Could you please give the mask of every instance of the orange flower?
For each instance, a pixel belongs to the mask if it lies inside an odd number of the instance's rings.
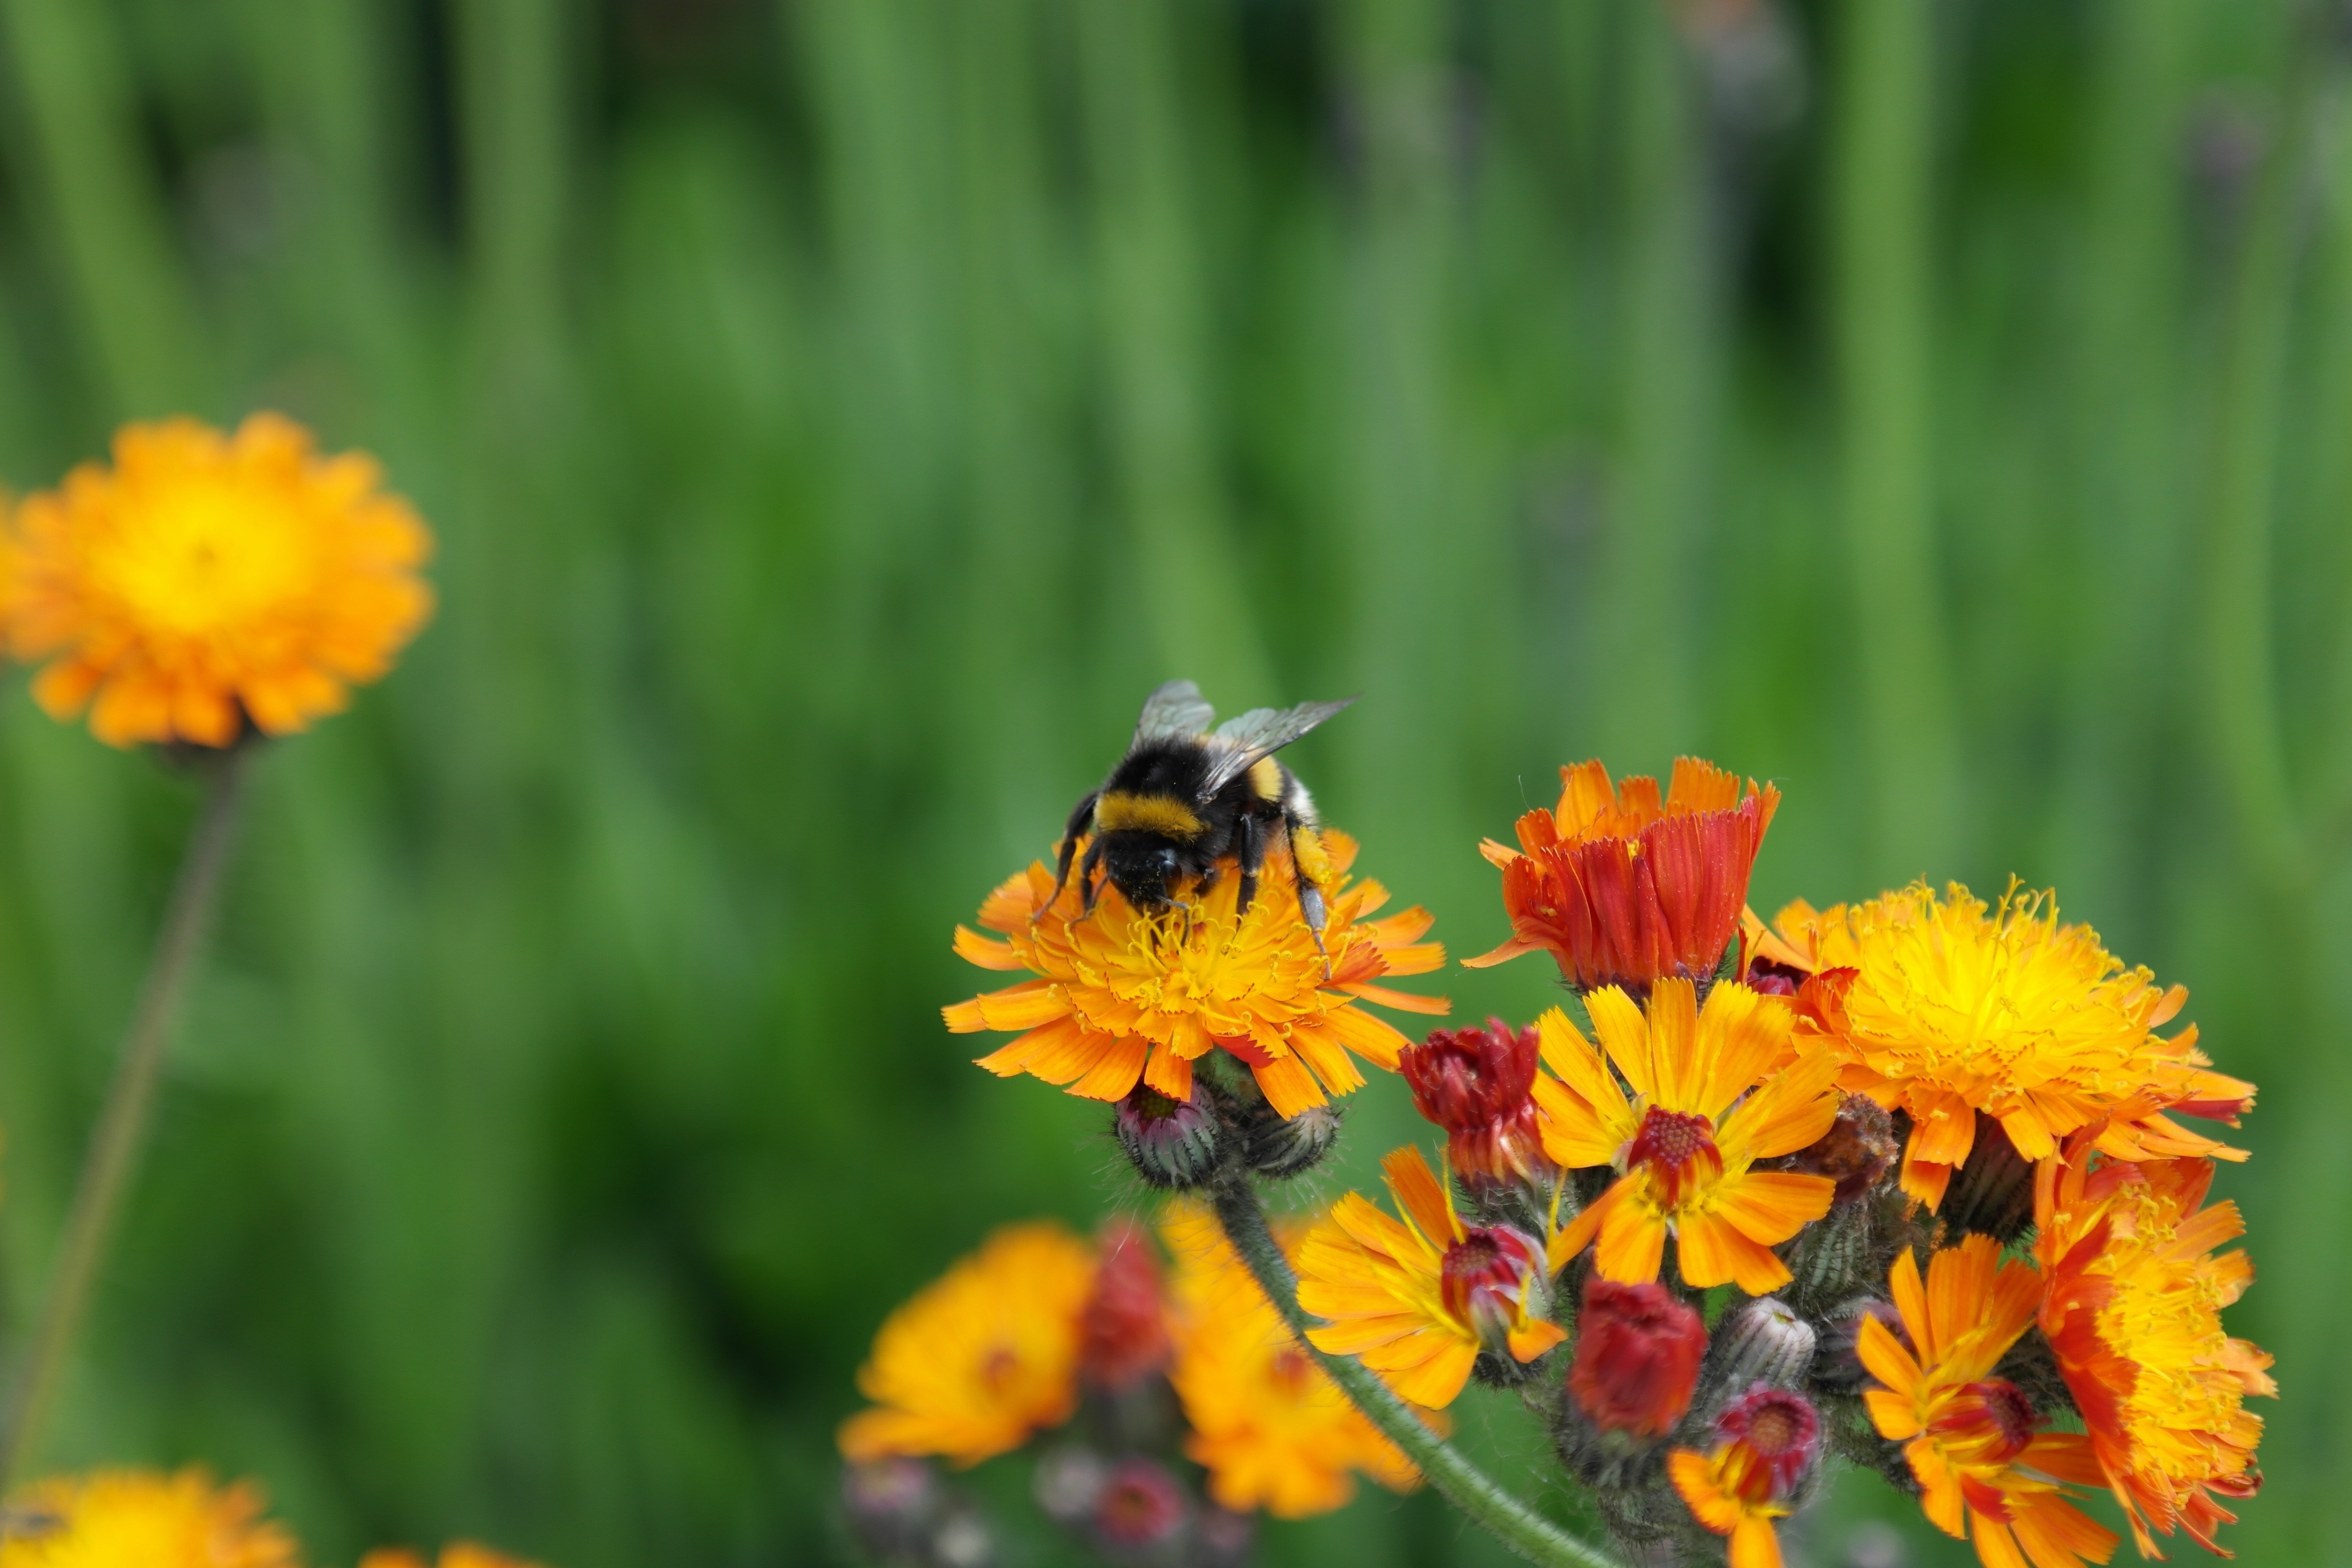
[[[1830,1087],[1837,1064],[1826,1051],[1791,1052],[1791,1015],[1786,1003],[1728,981],[1714,986],[1701,1013],[1690,981],[1663,978],[1654,986],[1646,1016],[1624,992],[1612,986],[1591,993],[1586,1003],[1608,1059],[1556,1008],[1539,1021],[1544,1059],[1559,1079],[1543,1078],[1536,1087],[1547,1153],[1570,1170],[1613,1163],[1623,1174],[1552,1239],[1550,1257],[1556,1269],[1597,1238],[1596,1268],[1603,1279],[1637,1283],[1657,1279],[1667,1234],[1676,1235],[1681,1279],[1697,1289],[1735,1281],[1750,1295],[1767,1294],[1792,1278],[1770,1249],[1829,1211],[1836,1184],[1823,1176],[1752,1170],[1755,1161],[1789,1153],[1816,1142],[1835,1121],[1839,1101]]]
[[[2088,1430],[2097,1464],[2126,1511],[2142,1554],[2157,1556],[2150,1531],[2182,1530],[2217,1553],[2214,1531],[2236,1517],[2214,1499],[2251,1497],[2261,1482],[2252,1460],[2263,1423],[2241,1405],[2245,1394],[2275,1394],[2268,1354],[2223,1332],[2219,1311],[2241,1296],[2252,1276],[2242,1250],[2214,1257],[2213,1249],[2243,1233],[2234,1203],[2204,1204],[2215,1167],[2208,1161],[2095,1162],[2088,1133],[2036,1172],[2037,1256],[2051,1283],[2040,1317]]]
[[[1880,1385],[1864,1391],[1865,1405],[1880,1435],[1903,1445],[1928,1520],[1954,1538],[1973,1534],[1978,1556],[1988,1568],[2072,1568],[2109,1560],[2118,1538],[2084,1514],[2064,1493],[2063,1483],[2095,1484],[2101,1479],[2086,1436],[2038,1430],[2043,1422],[2017,1385],[1991,1375],[1996,1364],[2033,1322],[2043,1283],[2030,1264],[2000,1261],[2000,1243],[1979,1234],[1933,1256],[1924,1284],[1916,1259],[1906,1250],[1890,1273],[1891,1294],[1909,1342],[1907,1346],[1875,1315],[1863,1319],[1856,1348],[1864,1365]]]
[[[2008,896],[1994,909],[1954,883],[1942,900],[1923,884],[1859,905],[1816,911],[1800,901],[1782,910],[1777,922],[1786,945],[1772,950],[1811,973],[1796,998],[1802,1033],[1823,1034],[1846,1064],[1840,1083],[1910,1115],[1914,1125],[1901,1170],[1904,1191],[1933,1209],[1974,1143],[1978,1110],[1994,1117],[2023,1159],[2037,1162],[2056,1152],[2058,1139],[2096,1121],[2100,1148],[2125,1160],[2207,1155],[2242,1160],[2244,1154],[2180,1127],[2165,1110],[2231,1119],[2252,1103],[2252,1086],[2209,1070],[2191,1026],[2168,1040],[2153,1032],[2180,1010],[2186,989],[2159,990],[2147,969],[2124,970],[2087,926],[2061,926],[2048,896]]]
[[[1444,1013],[1445,1000],[1412,995],[1375,984],[1381,976],[1426,973],[1444,963],[1443,946],[1418,941],[1434,922],[1418,907],[1376,921],[1365,918],[1387,900],[1385,889],[1367,879],[1333,895],[1319,953],[1288,875],[1268,875],[1246,914],[1237,913],[1238,879],[1225,876],[1189,910],[1141,913],[1108,886],[1089,916],[1075,882],[1052,905],[1053,870],[1041,861],[1001,885],[981,908],[980,924],[1006,937],[1000,942],[959,926],[955,951],[984,969],[1029,971],[1038,977],[943,1009],[951,1032],[1027,1031],[978,1063],[1002,1077],[1026,1072],[1085,1098],[1117,1101],[1142,1082],[1176,1101],[1191,1097],[1192,1062],[1219,1047],[1248,1064],[1269,1103],[1286,1119],[1363,1084],[1349,1052],[1393,1071],[1407,1038],[1356,1005],[1361,1001],[1416,1013]],[[1345,834],[1322,835],[1337,878],[1352,863],[1357,847]]]
[[[1310,1342],[1328,1353],[1357,1355],[1408,1400],[1433,1409],[1449,1405],[1461,1392],[1482,1349],[1529,1363],[1567,1338],[1564,1331],[1543,1316],[1548,1267],[1538,1241],[1509,1227],[1465,1227],[1450,1197],[1417,1147],[1406,1146],[1382,1161],[1389,1188],[1405,1219],[1392,1218],[1356,1193],[1344,1194],[1306,1237],[1299,1258],[1301,1307],[1328,1321],[1307,1331]]]
[[[1561,769],[1563,789],[1556,809],[1529,811],[1517,823],[1518,851],[1487,839],[1481,851],[1504,871],[1504,898],[1513,928],[1513,939],[1467,964],[1488,966],[1540,949],[1551,952],[1565,977],[1581,991],[1615,984],[1638,992],[1663,976],[1711,977],[1738,929],[1754,859],[1780,799],[1776,787],[1748,783],[1743,799],[1738,776],[1687,756],[1677,760],[1663,803],[1654,778],[1634,775],[1615,788],[1598,760]]]
[[[1673,1450],[1666,1458],[1669,1479],[1696,1520],[1710,1531],[1728,1537],[1728,1568],[1782,1568],[1775,1524],[1790,1512],[1792,1495],[1820,1457],[1821,1424],[1815,1409],[1801,1395],[1760,1384],[1734,1401],[1713,1424],[1715,1445],[1708,1454],[1687,1448]]]
[[[113,467],[78,467],[58,490],[27,497],[0,542],[0,618],[10,651],[21,661],[50,660],[33,686],[41,707],[62,721],[90,708],[92,731],[111,744],[179,741],[222,748],[236,741],[248,722],[271,734],[295,731],[346,705],[348,686],[378,679],[431,613],[432,593],[415,574],[431,553],[431,536],[405,501],[383,490],[379,466],[363,453],[320,457],[303,428],[274,414],[255,414],[231,437],[185,418],[124,426],[115,437]]]
[[[247,1482],[216,1488],[203,1471],[190,1468],[170,1475],[152,1471],[114,1469],[41,1480],[16,1495],[10,1509],[24,1523],[0,1538],[0,1568],[296,1568],[300,1555],[291,1535],[266,1517],[260,1493]]]
[[[839,1447],[849,1460],[861,1464],[890,1456],[941,1455],[964,1467],[1018,1447],[1034,1431],[1058,1425],[1076,1409],[1083,1313],[1094,1289],[1097,1260],[1087,1244],[1049,1221],[1002,1227],[981,1248],[895,1311],[877,1336],[872,1355],[858,1374],[859,1390],[880,1407],[855,1415],[839,1429]]]
[[[1392,1490],[1410,1490],[1420,1482],[1417,1469],[1353,1405],[1297,1341],[1202,1205],[1182,1201],[1171,1205],[1161,1229],[1176,1265],[1171,1289],[1176,1359],[1170,1374],[1191,1429],[1184,1452],[1208,1470],[1207,1490],[1221,1506],[1238,1511],[1264,1508],[1280,1518],[1297,1519],[1337,1510],[1354,1495],[1353,1471],[1361,1471]]]

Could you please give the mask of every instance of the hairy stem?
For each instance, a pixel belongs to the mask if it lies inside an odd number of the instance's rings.
[[[0,1487],[13,1482],[31,1453],[82,1316],[146,1134],[154,1094],[183,994],[203,943],[234,832],[248,748],[240,747],[211,759],[205,805],[190,837],[78,1184],[50,1281],[30,1346],[0,1421]]]
[[[1276,1241],[1245,1172],[1228,1168],[1212,1189],[1213,1206],[1224,1234],[1307,1352],[1319,1363],[1356,1407],[1411,1458],[1440,1495],[1522,1557],[1549,1568],[1621,1568],[1610,1554],[1569,1535],[1498,1484],[1427,1427],[1382,1380],[1352,1357],[1326,1354],[1306,1340],[1306,1318],[1297,1302],[1296,1277]]]

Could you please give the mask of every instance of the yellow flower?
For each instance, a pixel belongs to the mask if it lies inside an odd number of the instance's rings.
[[[2074,1568],[2082,1562],[2107,1563],[2118,1538],[2074,1507],[2061,1483],[2097,1484],[2102,1479],[2087,1437],[2040,1430],[2042,1421],[2018,1386],[1990,1374],[2032,1322],[2043,1291],[2041,1277],[2023,1261],[2001,1262],[2000,1243],[1979,1234],[1931,1258],[1925,1281],[1908,1250],[1896,1258],[1889,1282],[1908,1344],[1877,1317],[1864,1318],[1856,1351],[1878,1384],[1864,1394],[1869,1414],[1880,1435],[1903,1445],[1928,1520],[1955,1539],[1973,1531],[1977,1554],[1987,1568]]]
[[[437,1568],[538,1568],[536,1565],[467,1542],[446,1544],[440,1554]],[[427,1568],[425,1558],[407,1549],[387,1548],[372,1552],[361,1561],[359,1568]]]
[[[1667,1457],[1668,1476],[1676,1491],[1703,1527],[1727,1538],[1728,1568],[1783,1568],[1775,1525],[1792,1511],[1791,1498],[1819,1459],[1822,1426],[1815,1408],[1799,1394],[1759,1383],[1733,1401],[1711,1424],[1712,1447],[1707,1451],[1676,1447]]]
[[[2252,1270],[2242,1250],[2215,1258],[2212,1251],[2244,1230],[2234,1203],[2203,1205],[2215,1169],[2208,1160],[2094,1163],[2089,1142],[2078,1140],[2064,1157],[2036,1171],[2037,1256],[2051,1284],[2040,1318],[2086,1426],[2098,1466],[2125,1509],[2142,1554],[2157,1556],[2149,1527],[2170,1535],[2179,1527],[2216,1552],[2215,1529],[2236,1517],[2214,1499],[2252,1496],[2261,1481],[2252,1460],[2263,1424],[2241,1404],[2248,1394],[2274,1394],[2270,1355],[2223,1332],[2219,1315],[2250,1283]]]
[[[14,658],[48,662],[33,687],[41,707],[62,721],[90,708],[92,731],[113,745],[178,740],[218,747],[233,743],[247,721],[270,734],[295,731],[346,705],[348,685],[376,680],[431,613],[431,591],[415,574],[431,552],[430,534],[404,500],[383,491],[377,463],[362,453],[320,457],[305,430],[279,416],[257,413],[230,437],[186,418],[123,427],[115,437],[113,465],[77,468],[58,489],[26,498],[0,542],[0,623]]]
[[[2124,970],[2087,926],[2062,926],[2047,896],[2007,897],[1994,909],[1954,883],[1942,900],[1923,884],[1859,905],[1818,911],[1797,902],[1779,915],[1780,933],[1814,976],[1798,995],[1806,1027],[1825,1033],[1846,1063],[1841,1084],[1909,1114],[1914,1125],[1901,1173],[1904,1191],[1933,1209],[1974,1143],[1978,1110],[1995,1118],[2025,1161],[2047,1159],[2065,1134],[2100,1121],[2099,1148],[2122,1159],[2243,1155],[2172,1121],[2166,1110],[2231,1119],[2252,1102],[2252,1086],[2207,1070],[2191,1026],[2168,1040],[2153,1032],[2180,1010],[2186,989],[2159,990],[2147,969]]]
[[[1378,882],[1361,881],[1332,896],[1319,953],[1287,875],[1270,875],[1246,914],[1237,914],[1238,878],[1224,877],[1189,910],[1139,912],[1108,886],[1089,915],[1075,881],[1033,921],[1054,890],[1053,870],[1040,861],[996,889],[979,912],[980,924],[1006,937],[1000,942],[959,926],[954,950],[984,969],[1029,971],[1038,977],[943,1009],[950,1031],[1027,1031],[978,1064],[1003,1077],[1026,1072],[1085,1098],[1117,1101],[1141,1082],[1180,1102],[1192,1094],[1192,1062],[1219,1047],[1248,1064],[1271,1106],[1286,1119],[1363,1084],[1349,1052],[1392,1071],[1408,1040],[1390,1025],[1360,1010],[1359,1001],[1419,1013],[1444,1013],[1445,1001],[1398,993],[1374,983],[1382,976],[1426,973],[1444,963],[1443,945],[1419,942],[1433,921],[1418,907],[1377,921],[1364,919],[1388,899]],[[1323,834],[1336,878],[1352,862],[1357,847],[1344,834]]]
[[[1410,1490],[1420,1479],[1412,1463],[1361,1415],[1297,1342],[1201,1204],[1172,1204],[1161,1229],[1176,1264],[1171,1293],[1176,1359],[1170,1373],[1191,1429],[1184,1452],[1207,1470],[1207,1491],[1221,1506],[1238,1511],[1263,1509],[1281,1518],[1297,1519],[1338,1510],[1353,1497],[1356,1470],[1395,1490]]]
[[[1542,1316],[1548,1270],[1541,1243],[1509,1227],[1466,1227],[1418,1147],[1394,1151],[1383,1163],[1388,1186],[1405,1219],[1393,1219],[1358,1194],[1346,1194],[1305,1237],[1299,1259],[1301,1307],[1329,1321],[1307,1331],[1312,1343],[1329,1353],[1356,1355],[1409,1400],[1432,1408],[1447,1405],[1459,1394],[1482,1348],[1529,1363],[1567,1338],[1563,1331]]]
[[[266,1518],[259,1491],[247,1482],[216,1488],[203,1471],[191,1468],[171,1475],[142,1470],[106,1470],[42,1480],[23,1490],[11,1503],[18,1526],[0,1542],[0,1568],[296,1568],[299,1550],[286,1530]]]
[[[941,1455],[964,1467],[1019,1447],[1035,1431],[1060,1424],[1076,1409],[1082,1313],[1093,1288],[1096,1258],[1087,1244],[1050,1222],[1002,1227],[982,1247],[898,1309],[885,1323],[858,1377],[859,1390],[880,1407],[856,1414],[839,1430],[838,1444],[845,1458],[861,1464],[889,1456]]]
[[[1556,1008],[1539,1019],[1543,1059],[1559,1077],[1536,1084],[1546,1152],[1567,1169],[1612,1165],[1624,1173],[1552,1239],[1550,1257],[1556,1269],[1597,1238],[1596,1265],[1601,1278],[1633,1284],[1657,1279],[1667,1234],[1676,1235],[1681,1279],[1697,1289],[1732,1282],[1758,1296],[1787,1283],[1790,1273],[1770,1249],[1829,1211],[1836,1184],[1822,1175],[1753,1171],[1754,1162],[1789,1153],[1818,1141],[1835,1121],[1839,1099],[1830,1087],[1837,1064],[1825,1050],[1791,1053],[1791,1015],[1785,1002],[1727,981],[1714,986],[1701,1013],[1691,981],[1671,977],[1655,982],[1646,1016],[1624,992],[1612,986],[1590,994],[1586,1002],[1607,1058]]]

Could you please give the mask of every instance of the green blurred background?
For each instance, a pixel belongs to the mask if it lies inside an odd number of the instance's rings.
[[[1464,953],[1503,936],[1493,874],[1474,851],[1585,754],[1640,772],[1696,750],[1785,788],[1756,901],[1859,896],[1921,874],[2057,885],[2065,910],[2175,981],[2222,1066],[2262,1080],[2252,1163],[2221,1183],[2247,1207],[2263,1278],[2231,1321],[2280,1355],[2264,1492],[2233,1538],[2254,1568],[2352,1562],[2352,1383],[2338,1326],[2352,1258],[2352,1045],[2342,1016],[2352,821],[2352,15],[2280,0],[0,0],[0,477],[44,486],[130,416],[278,406],[382,458],[441,531],[441,618],[359,710],[271,753],[134,1206],[47,1458],[185,1461],[260,1477],[324,1563],[381,1541],[471,1532],[570,1568],[834,1561],[832,1429],[881,1314],[999,1220],[1043,1211],[1084,1224],[1129,1203],[1096,1107],[975,1071],[935,1009],[989,983],[945,939],[1112,760],[1149,686],[1185,673],[1226,709],[1362,691],[1296,759],[1364,860]],[[194,799],[189,785],[38,716],[16,681],[0,702],[0,1331],[22,1331]],[[1373,1496],[1332,1520],[1268,1532],[1267,1563],[1496,1562],[1432,1500]],[[1856,1478],[1791,1549],[1814,1568],[1891,1561],[1864,1519],[1906,1506]],[[1465,1013],[1529,1016],[1557,993],[1537,961],[1443,981]],[[1470,1405],[1464,1427],[1533,1491],[1537,1457],[1506,1406]],[[1401,1083],[1357,1097],[1354,1169],[1412,1127]],[[1910,1523],[1913,1563],[1959,1561]]]

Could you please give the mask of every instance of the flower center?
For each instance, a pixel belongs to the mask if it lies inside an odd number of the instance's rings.
[[[1492,1346],[1506,1342],[1510,1328],[1519,1312],[1524,1290],[1538,1255],[1528,1240],[1509,1230],[1474,1226],[1446,1250],[1440,1268],[1440,1296],[1447,1313]]]
[[[1020,1356],[1008,1347],[999,1345],[991,1348],[980,1363],[978,1376],[983,1387],[992,1394],[1003,1394],[1018,1374],[1022,1364]]]
[[[1758,1413],[1748,1428],[1747,1440],[1759,1454],[1769,1459],[1785,1453],[1801,1443],[1800,1424],[1789,1411],[1776,1406],[1763,1408]]]
[[[314,548],[300,518],[277,496],[231,482],[181,476],[175,485],[125,489],[117,501],[116,526],[93,542],[89,565],[96,584],[118,596],[143,626],[192,637],[246,624],[299,598],[313,575]]]
[[[1267,1367],[1268,1381],[1281,1393],[1294,1398],[1303,1394],[1307,1384],[1312,1368],[1304,1353],[1294,1347],[1279,1350],[1269,1361]]]
[[[1977,1408],[1978,1418],[1970,1423],[1986,1445],[1985,1458],[1994,1462],[2006,1462],[2022,1452],[2030,1442],[2040,1422],[2028,1396],[2011,1382],[1996,1379],[1971,1384],[1964,1393]]]
[[[1628,1171],[1647,1169],[1657,1203],[1666,1210],[1682,1208],[1698,1191],[1722,1175],[1723,1161],[1712,1139],[1713,1124],[1706,1116],[1650,1108],[1625,1152]]]

